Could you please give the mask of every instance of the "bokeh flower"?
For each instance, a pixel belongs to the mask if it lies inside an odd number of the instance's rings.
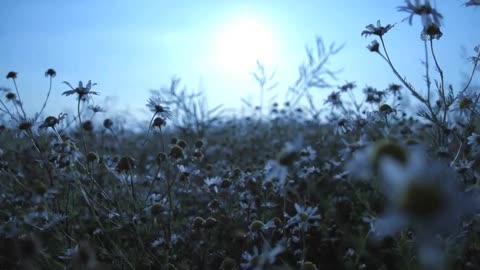
[[[426,27],[433,22],[438,25],[441,25],[441,21],[443,17],[436,9],[432,7],[429,0],[425,0],[422,5],[420,0],[415,0],[414,4],[409,0],[405,0],[406,6],[402,6],[398,7],[398,11],[410,13],[410,16],[406,18],[409,22],[410,26],[412,24],[413,16],[417,15],[421,17],[423,26]]]
[[[480,6],[480,0],[470,0],[464,3],[466,7],[467,6]]]
[[[435,160],[428,160],[422,151],[414,151],[409,157],[405,163],[385,155],[379,162],[379,174],[382,188],[388,203],[384,215],[373,222],[373,231],[377,237],[391,235],[409,226],[416,235],[416,243],[421,262],[429,266],[434,265],[438,269],[444,264],[441,253],[443,252],[436,242],[436,234],[446,235],[456,233],[463,218],[479,209],[478,203],[471,197],[463,192],[458,185],[456,172],[447,165]],[[436,261],[430,256],[433,251],[437,256]]]

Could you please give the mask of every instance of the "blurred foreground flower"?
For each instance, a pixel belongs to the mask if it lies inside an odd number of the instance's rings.
[[[261,251],[255,246],[254,247],[252,253],[246,252],[246,251],[242,254],[242,258],[245,262],[240,264],[242,269],[253,269],[257,270],[264,269],[269,269],[265,267],[275,263],[277,256],[285,251],[284,243],[280,242],[276,246],[272,248],[271,245],[266,242],[265,241]]]
[[[445,164],[438,161],[428,161],[423,151],[413,151],[404,162],[389,156],[383,156],[379,162],[378,172],[382,187],[388,202],[385,214],[373,222],[373,231],[377,237],[391,235],[407,227],[411,228],[416,233],[416,241],[420,262],[431,269],[441,269],[445,263],[442,249],[437,243],[439,235],[447,236],[458,233],[459,226],[462,219],[478,210],[478,201],[461,190],[457,183],[457,176],[454,170]]]
[[[469,0],[469,1],[465,3],[465,6],[480,6],[480,0]]]
[[[411,26],[412,20],[414,15],[418,15],[421,17],[423,26],[426,27],[432,23],[432,22],[438,25],[441,25],[441,21],[443,17],[436,9],[432,7],[429,0],[425,0],[423,5],[420,0],[415,0],[415,3],[411,3],[411,0],[406,0],[406,6],[402,6],[398,7],[398,11],[408,12],[411,15],[404,20],[408,19]]]

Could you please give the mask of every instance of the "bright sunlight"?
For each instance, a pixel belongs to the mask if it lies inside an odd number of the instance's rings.
[[[233,76],[240,76],[249,75],[255,68],[257,60],[265,64],[272,64],[275,57],[275,45],[273,33],[271,27],[259,19],[252,16],[243,16],[231,19],[219,29],[218,33],[214,34],[213,42],[214,42],[213,60],[215,65],[223,70],[228,72]]]

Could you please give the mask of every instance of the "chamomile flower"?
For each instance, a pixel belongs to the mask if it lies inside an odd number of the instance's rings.
[[[443,17],[436,9],[432,7],[429,0],[425,0],[422,5],[420,0],[415,0],[413,4],[410,0],[405,0],[406,6],[402,6],[398,7],[398,11],[410,13],[409,17],[405,18],[405,20],[408,19],[410,26],[412,23],[413,17],[416,15],[420,16],[422,20],[422,24],[425,28],[432,22],[438,25],[441,25],[441,21]]]
[[[150,98],[148,101],[146,106],[157,116],[159,116],[165,119],[170,119],[172,115],[169,107],[162,105],[161,104],[161,100],[157,98]]]
[[[468,94],[463,93],[459,95],[455,104],[455,108],[452,110],[458,111],[461,116],[467,115],[466,114],[466,113],[475,108],[475,97],[472,96]]]
[[[294,208],[295,206],[296,214],[293,216],[288,218],[287,222],[286,227],[297,227],[301,229],[303,231],[307,231],[310,227],[314,226],[318,226],[318,222],[317,221],[321,219],[321,215],[317,214],[318,208],[319,207],[305,207],[298,205],[300,204],[295,203]]]
[[[439,247],[435,243],[437,234],[447,234],[455,231],[463,217],[479,209],[476,202],[459,189],[455,172],[452,168],[438,161],[428,161],[421,152],[416,152],[404,163],[387,156],[382,158],[379,167],[381,183],[388,202],[386,213],[374,222],[374,231],[377,236],[391,235],[409,226],[415,233],[420,260],[428,265],[441,262],[431,260],[430,251],[439,251]]]
[[[210,190],[215,191],[213,192],[218,193],[218,188],[220,185],[222,180],[221,178],[217,176],[218,177],[209,177],[205,179],[204,178],[204,183],[207,189],[208,188]]]
[[[303,138],[299,136],[295,140],[294,142],[287,142],[283,148],[280,152],[275,160],[268,160],[264,168],[265,175],[265,179],[267,182],[277,178],[278,181],[277,186],[279,190],[283,193],[285,190],[285,184],[287,181],[288,171],[288,167],[293,165],[299,156],[300,155],[303,141]]]
[[[476,133],[472,133],[472,135],[467,138],[467,143],[470,147],[471,148],[471,152],[474,156],[478,156],[480,153],[480,134]]]
[[[345,118],[339,118],[341,119],[337,119],[333,122],[334,134],[337,135],[345,134],[351,131],[351,124],[349,120]]]
[[[376,26],[372,24],[370,24],[366,26],[366,30],[362,31],[361,36],[363,36],[367,37],[370,35],[375,35],[381,37],[385,34],[390,30],[392,29],[394,25],[389,24],[385,26],[382,26],[380,22],[380,20],[378,20]]]
[[[323,103],[327,104],[331,104],[333,108],[341,107],[343,104],[341,100],[340,92],[333,91],[327,98],[327,100]]]
[[[282,242],[278,244],[272,248],[269,244],[265,242],[263,246],[261,251],[255,246],[251,253],[246,251],[242,254],[242,258],[245,262],[240,264],[242,269],[253,269],[255,270],[266,269],[265,266],[275,263],[276,257],[280,254],[286,250]]]
[[[93,91],[91,90],[93,86],[97,85],[96,83],[92,83],[90,79],[87,84],[84,86],[82,81],[79,81],[78,85],[75,89],[69,82],[64,81],[63,83],[70,87],[72,89],[63,92],[62,95],[68,96],[76,94],[78,99],[82,101],[88,101],[91,97],[91,95],[98,95],[98,92]]]
[[[353,157],[347,164],[347,170],[353,179],[364,180],[369,179],[378,174],[379,164],[380,160],[385,157],[389,157],[397,161],[402,164],[406,164],[410,154],[407,152],[407,148],[401,144],[391,140],[382,140],[354,152]]]

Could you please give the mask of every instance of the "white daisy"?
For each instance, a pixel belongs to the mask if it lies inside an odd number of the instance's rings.
[[[480,135],[476,133],[472,133],[472,135],[467,138],[467,143],[471,148],[471,152],[474,156],[478,156],[480,153]]]
[[[420,151],[415,151],[408,159],[406,163],[402,163],[387,156],[381,159],[379,165],[379,174],[384,192],[388,202],[386,214],[373,222],[374,234],[380,237],[393,234],[408,226],[413,229],[416,234],[416,242],[420,259],[425,265],[442,264],[441,260],[432,260],[432,254],[439,254],[439,247],[437,243],[436,235],[446,233],[450,234],[455,232],[461,220],[467,215],[479,209],[478,202],[460,190],[458,186],[455,171],[440,161],[428,161]]]

